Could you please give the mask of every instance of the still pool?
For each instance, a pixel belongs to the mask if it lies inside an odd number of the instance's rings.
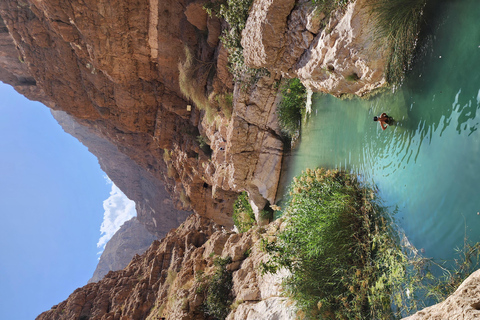
[[[393,210],[398,210],[396,216],[398,224],[413,245],[425,251],[425,256],[440,259],[451,259],[454,255],[454,247],[463,247],[463,239],[466,234],[471,241],[480,241],[480,111],[480,24],[478,20],[480,9],[476,0],[446,1],[439,5],[435,26],[423,50],[423,56],[415,65],[402,86],[392,94],[386,94],[370,100],[341,100],[328,96],[316,96],[309,123],[303,128],[301,142],[294,152],[289,170],[289,176],[297,175],[305,168],[323,167],[344,169],[358,173],[367,181],[377,186],[383,202]],[[384,112],[394,117],[397,123],[383,131],[372,117]]]

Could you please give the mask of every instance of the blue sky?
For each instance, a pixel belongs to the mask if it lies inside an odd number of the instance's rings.
[[[17,320],[31,320],[44,311],[64,300],[78,287],[85,285],[95,269],[99,257],[97,243],[103,245],[121,224],[135,213],[132,203],[106,178],[95,157],[77,140],[64,132],[50,113],[49,109],[42,104],[30,101],[19,94],[11,87],[0,82],[0,232],[0,319]],[[101,238],[100,227],[107,237]]]

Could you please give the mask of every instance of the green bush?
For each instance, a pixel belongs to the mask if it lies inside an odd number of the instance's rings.
[[[305,111],[306,99],[306,89],[298,78],[286,80],[281,89],[282,98],[277,108],[278,120],[282,130],[286,136],[292,138],[300,132],[302,117]]]
[[[204,303],[205,313],[218,319],[225,319],[230,311],[230,306],[233,302],[232,289],[233,285],[232,278],[232,273],[225,268],[231,261],[230,257],[223,258],[217,257],[214,262],[216,269],[214,274],[208,282],[207,296]]]
[[[346,80],[350,82],[355,82],[359,80],[360,79],[358,75],[356,73],[352,73],[346,76],[345,77]]]
[[[255,215],[251,206],[249,203],[248,195],[246,192],[242,192],[234,203],[233,217],[233,221],[239,232],[245,232],[249,230],[253,226],[256,224]]]

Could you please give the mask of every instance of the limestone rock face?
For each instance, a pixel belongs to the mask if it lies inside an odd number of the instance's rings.
[[[287,24],[287,18],[295,4],[295,0],[264,0],[260,1],[254,1],[251,11],[244,30],[242,33],[242,46],[244,49],[245,63],[253,68],[272,67],[277,60],[281,57],[283,49],[285,45],[285,31]]]
[[[184,60],[184,48],[188,47],[202,63],[215,63],[217,72],[207,85],[219,92],[233,91],[232,75],[227,72],[227,51],[217,42],[222,26],[218,18],[207,17],[200,7],[205,1],[153,0],[140,2],[122,0],[112,1],[5,0],[0,3],[0,79],[14,86],[16,90],[57,110],[65,111],[79,124],[88,128],[90,132],[111,143],[118,151],[150,176],[163,184],[173,199],[175,209],[192,210],[221,224],[231,226],[232,204],[239,192],[247,190],[259,206],[275,198],[279,168],[283,145],[273,124],[275,106],[271,104],[277,91],[272,86],[274,80],[268,80],[249,91],[257,96],[245,100],[236,98],[232,117],[218,115],[213,124],[205,120],[205,113],[183,97],[180,89],[178,63]],[[198,145],[198,136],[207,136],[213,154]],[[104,161],[121,177],[120,161]],[[246,143],[230,148],[239,141],[241,136],[255,142],[254,147]],[[136,207],[156,207],[145,200],[140,200]],[[131,198],[127,185],[113,181]],[[148,223],[147,228],[162,223],[156,218]],[[153,197],[136,194],[133,200]],[[186,105],[193,105],[190,112]],[[145,221],[139,213],[139,221]]]
[[[349,4],[346,9],[339,9],[328,17],[309,1],[302,1],[292,10],[287,10],[289,1],[285,1],[284,10],[279,10],[276,6],[269,6],[269,0],[256,0],[242,35],[242,44],[244,48],[245,62],[252,67],[265,67],[272,72],[278,72],[288,77],[298,77],[303,84],[314,91],[320,91],[337,96],[345,94],[353,94],[361,96],[386,84],[384,71],[387,63],[387,50],[374,39],[373,25],[366,0],[357,0]]]
[[[108,242],[100,258],[96,269],[92,277],[88,282],[88,283],[100,281],[109,271],[116,271],[125,268],[136,254],[143,254],[150,246],[156,237],[149,233],[141,223],[135,217],[130,220],[125,222],[121,227]]]
[[[51,101],[46,96],[42,89],[37,86],[35,78],[31,74],[27,65],[20,53],[17,51],[17,47],[13,39],[9,33],[5,23],[0,14],[0,80],[15,87],[18,92],[33,100],[42,100],[47,106],[52,106]]]
[[[215,190],[243,190],[248,191],[250,198],[259,209],[263,209],[267,200],[273,204],[275,200],[283,155],[283,143],[278,125],[276,112],[277,100],[277,90],[274,86],[275,81],[274,77],[263,77],[253,86],[247,89],[235,88],[234,95],[234,106],[231,120],[220,122],[217,129],[213,126],[203,123],[207,135],[212,142],[211,146],[213,151],[211,167],[207,171],[211,178]]]
[[[154,241],[148,250],[141,256],[136,255],[125,269],[120,271],[110,272],[101,280],[78,289],[64,301],[38,316],[37,320],[56,319],[77,319],[83,316],[92,319],[159,319],[163,317],[170,320],[185,319],[209,319],[200,309],[205,297],[205,290],[208,280],[216,270],[213,261],[215,257],[233,255],[235,260],[226,267],[233,273],[233,291],[238,307],[229,314],[228,319],[292,319],[291,310],[284,298],[280,297],[279,276],[262,277],[257,267],[265,257],[257,244],[262,235],[261,228],[256,228],[242,234],[228,232],[208,219],[193,214],[178,229],[170,231],[162,241]]]
[[[0,79],[14,86],[18,91],[55,109],[65,111],[80,124],[90,129],[93,133],[110,142],[123,154],[156,179],[163,182],[170,194],[174,196],[177,208],[196,212],[205,215],[209,212],[220,224],[231,225],[231,205],[239,190],[225,192],[219,188],[212,198],[212,187],[202,177],[206,175],[203,168],[209,163],[209,156],[198,145],[197,138],[200,134],[198,126],[202,118],[200,110],[187,111],[187,102],[180,92],[178,78],[178,64],[184,57],[184,45],[192,48],[206,61],[214,59],[216,47],[220,30],[218,19],[207,19],[207,29],[212,31],[208,39],[198,38],[195,26],[188,22],[185,12],[186,4],[181,1],[161,1],[155,0],[140,2],[125,1],[99,2],[95,0],[62,2],[55,0],[40,1],[32,0],[21,1],[7,0],[0,3],[0,14],[2,18],[0,26]],[[172,161],[164,156],[167,152],[176,156]]]
[[[435,305],[426,308],[409,317],[402,319],[405,320],[434,320],[438,319],[461,320],[480,319],[480,270],[477,270],[468,277],[458,288],[453,294],[444,301]]]

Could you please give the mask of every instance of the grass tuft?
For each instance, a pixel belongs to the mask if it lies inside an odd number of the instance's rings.
[[[196,61],[192,53],[189,48],[185,45],[185,61],[178,63],[179,73],[179,83],[180,89],[183,95],[188,99],[192,100],[197,107],[202,110],[207,110],[209,105],[208,100],[205,94],[206,73],[202,74],[199,72],[201,68]]]
[[[414,51],[416,47],[420,30],[424,8],[427,0],[372,0],[369,5],[375,24],[375,32],[379,42],[387,41],[390,52],[390,56],[387,65],[386,78],[389,84],[399,84],[403,81],[406,71],[411,68]]]

